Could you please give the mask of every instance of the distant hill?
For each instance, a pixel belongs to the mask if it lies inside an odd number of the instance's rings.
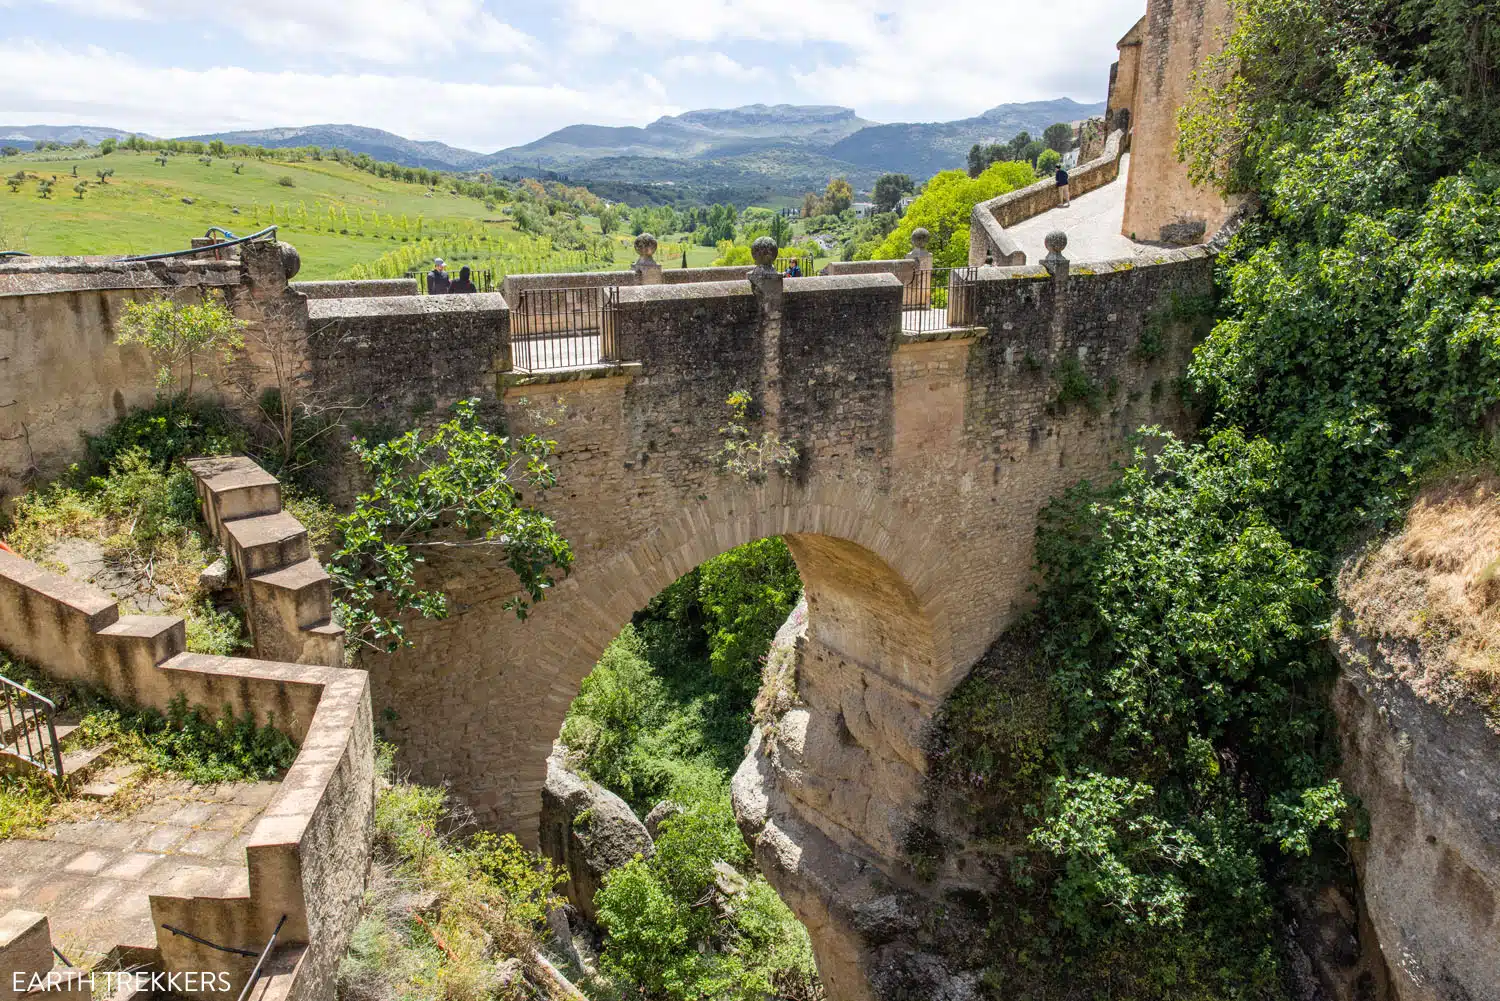
[[[96,144],[107,138],[125,139],[134,134],[139,134],[146,138],[156,138],[143,133],[130,133],[112,128],[92,126],[0,125],[0,146],[13,146],[25,150],[31,150],[37,142],[48,141],[69,144],[81,138],[91,144]]]
[[[858,117],[852,109],[833,106],[755,105],[726,110],[710,109],[663,117],[645,127],[568,126],[527,144],[502,150],[484,159],[489,167],[536,166],[555,168],[597,158],[632,157],[711,158],[774,146],[801,146],[823,148],[872,124]]]
[[[221,140],[228,144],[257,145],[272,148],[315,146],[346,149],[356,153],[365,153],[377,160],[399,163],[403,165],[453,170],[464,170],[479,166],[486,158],[480,153],[450,146],[436,141],[414,141],[383,130],[346,124],[322,124],[317,125],[228,132],[178,137],[205,142]]]
[[[661,118],[641,128],[573,124],[526,144],[484,154],[433,141],[415,141],[381,130],[342,123],[215,133],[180,138],[280,148],[313,145],[367,154],[377,160],[456,171],[490,170],[506,176],[545,175],[596,186],[606,196],[632,202],[732,201],[737,204],[799,197],[804,191],[820,189],[831,177],[846,176],[857,190],[867,191],[881,172],[903,172],[921,180],[940,170],[964,167],[968,149],[975,143],[1004,142],[1023,129],[1038,137],[1048,125],[1102,115],[1104,103],[1084,104],[1066,99],[999,105],[975,117],[950,122],[881,124],[862,119],[850,107],[754,104],[730,109],[704,109]],[[124,138],[131,134],[110,127],[0,126],[0,142],[25,148],[40,140],[97,142],[106,137]]]
[[[682,197],[712,198],[711,191],[735,191],[738,203],[751,191],[787,197],[822,187],[831,177],[846,176],[857,189],[866,190],[882,172],[905,172],[921,180],[941,170],[963,167],[972,144],[1005,141],[1024,129],[1039,137],[1048,125],[1103,115],[1104,103],[1085,104],[1065,99],[1000,105],[972,118],[942,123],[877,124],[859,118],[852,109],[833,106],[754,105],[728,110],[699,111],[661,118],[642,129],[571,125],[525,145],[506,149],[485,158],[485,167],[509,172],[557,174],[577,183],[629,183],[675,187]]]
[[[1009,140],[1020,131],[1028,131],[1037,139],[1050,124],[1067,123],[1102,115],[1107,107],[1103,102],[1084,104],[1064,98],[1058,100],[999,105],[975,117],[950,122],[873,125],[852,134],[833,144],[827,151],[830,156],[863,167],[909,174],[922,179],[941,170],[965,166],[968,150],[976,143],[990,143]]]

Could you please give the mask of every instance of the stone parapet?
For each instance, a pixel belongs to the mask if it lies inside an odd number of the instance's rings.
[[[637,286],[642,284],[641,274],[634,270],[621,271],[523,274],[506,276],[502,283],[501,290],[508,302],[514,305],[519,302],[520,292],[537,289],[551,289],[598,288],[616,286]]]
[[[0,551],[0,645],[51,677],[100,689],[126,704],[166,711],[177,696],[213,715],[225,708],[282,730],[300,746],[297,756],[252,832],[246,851],[249,896],[151,896],[153,923],[193,928],[213,942],[258,953],[280,923],[279,941],[298,957],[294,969],[282,983],[287,998],[327,998],[334,971],[357,921],[373,834],[374,784],[373,734],[367,677],[363,671],[186,653],[184,621],[176,617],[120,615],[117,604],[89,585],[65,579],[19,557]],[[177,936],[159,933],[157,941],[163,969],[170,971],[224,970],[239,990],[248,976],[254,960],[220,952]]]
[[[289,287],[292,291],[313,299],[360,298],[418,295],[420,291],[417,280],[413,278],[390,279],[292,282]]]
[[[203,261],[186,259],[140,262],[80,257],[27,257],[0,259],[0,296],[30,296],[87,291],[198,288],[233,286],[241,284],[241,266],[239,260]]]
[[[727,266],[690,268],[663,269],[663,279],[666,284],[689,284],[707,282],[730,281],[742,279],[749,268],[748,264]]]
[[[843,262],[831,262],[822,269],[821,274],[825,276],[837,276],[879,274],[893,274],[905,284],[911,281],[917,270],[917,261],[910,258],[891,260],[878,260]]]
[[[510,326],[510,308],[506,297],[498,292],[461,295],[418,295],[312,300],[307,303],[309,323],[308,343],[313,384],[325,399],[363,408],[360,415],[365,422],[391,421],[406,425],[416,411],[424,412],[492,390],[496,374],[507,367],[506,352]]]

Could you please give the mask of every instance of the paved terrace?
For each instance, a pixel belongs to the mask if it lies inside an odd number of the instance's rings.
[[[95,967],[118,946],[148,951],[157,948],[149,898],[151,894],[244,896],[249,893],[246,851],[255,823],[279,787],[278,782],[245,782],[203,786],[180,780],[155,780],[96,807],[91,817],[50,824],[35,836],[0,841],[0,911],[17,906],[48,915],[54,943],[75,966]]]
[[[1070,206],[1054,208],[1005,229],[1026,254],[1028,262],[1040,262],[1048,255],[1043,240],[1050,231],[1061,230],[1068,236],[1066,256],[1077,265],[1089,262],[1131,257],[1141,253],[1157,252],[1160,248],[1133,241],[1121,234],[1130,155],[1121,156],[1119,178],[1091,192],[1072,198]]]

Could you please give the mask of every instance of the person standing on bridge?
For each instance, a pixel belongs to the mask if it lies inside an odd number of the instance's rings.
[[[466,293],[474,293],[478,290],[471,278],[471,268],[466,265],[460,268],[458,278],[451,283],[448,291],[453,294]]]
[[[1065,168],[1059,165],[1055,175],[1055,181],[1060,197],[1060,206],[1066,206],[1070,205],[1069,183],[1069,176]]]
[[[447,294],[450,290],[451,281],[446,269],[445,261],[441,258],[435,258],[433,268],[426,277],[427,294]]]

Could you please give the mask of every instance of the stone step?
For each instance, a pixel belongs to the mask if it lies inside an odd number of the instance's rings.
[[[242,577],[249,578],[290,566],[311,558],[311,551],[307,532],[296,518],[284,512],[239,519],[224,523],[227,546],[231,558]]]
[[[97,631],[98,636],[108,638],[119,656],[138,670],[146,670],[186,650],[185,622],[180,616],[122,615],[117,621]]]
[[[103,759],[115,746],[109,742],[105,742],[90,748],[85,748],[65,751],[62,759],[64,778],[72,783],[86,780],[92,770],[103,764]]]
[[[186,459],[184,464],[194,476],[196,488],[203,502],[205,520],[216,536],[224,522],[277,513],[282,510],[280,484],[274,477],[244,455]]]
[[[274,602],[283,613],[285,619],[294,620],[299,628],[308,629],[331,622],[332,603],[331,578],[316,559],[306,559],[283,568],[260,574],[249,580],[256,604],[263,600]]]
[[[129,762],[110,766],[76,790],[76,795],[84,799],[103,800],[111,798],[129,783],[140,771],[140,766]]]

